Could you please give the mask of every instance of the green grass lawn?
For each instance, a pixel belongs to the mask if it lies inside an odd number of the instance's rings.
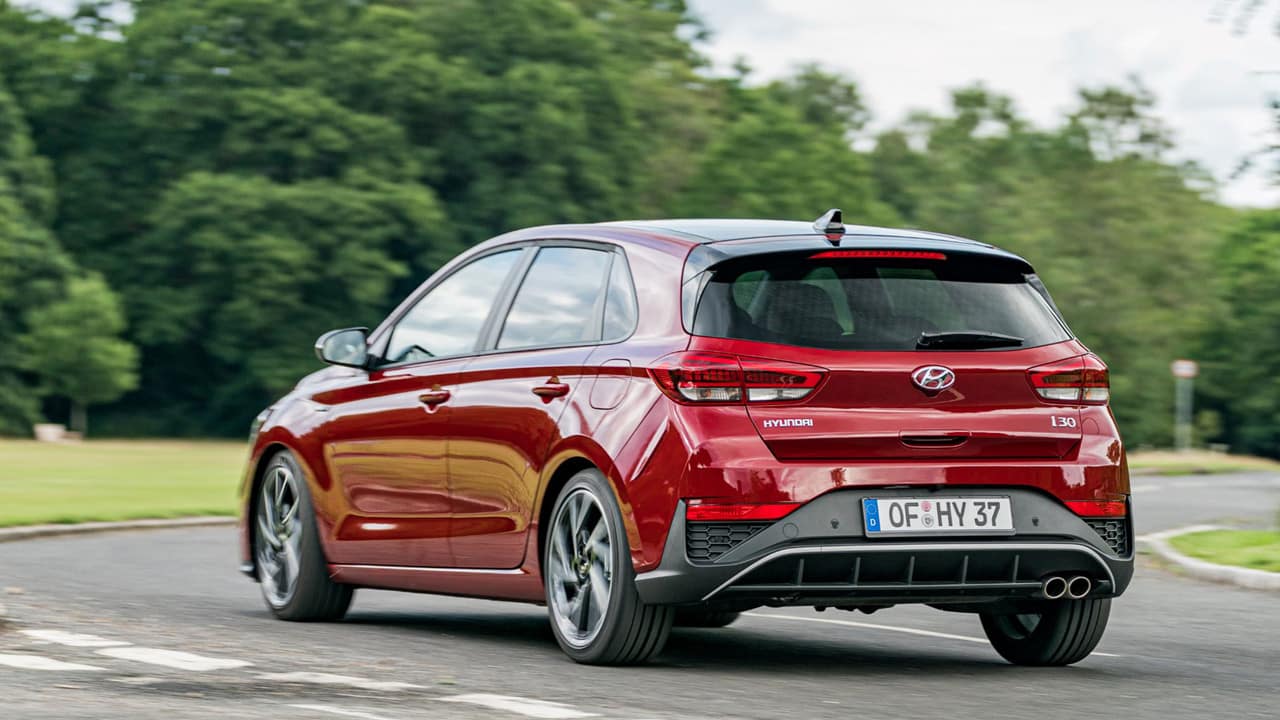
[[[1280,572],[1280,531],[1230,530],[1213,530],[1177,536],[1171,539],[1171,544],[1182,554],[1215,563],[1276,572]]]
[[[81,443],[39,443],[32,441],[0,440],[0,526],[35,524],[234,514],[238,483],[248,451],[244,442],[194,441],[89,441]]]
[[[1152,450],[1129,452],[1128,459],[1131,472],[1138,474],[1179,475],[1269,471],[1280,472],[1280,462],[1271,459],[1242,455],[1235,455],[1198,450],[1183,452],[1168,450]]]

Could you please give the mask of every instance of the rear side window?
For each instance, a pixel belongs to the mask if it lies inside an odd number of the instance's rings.
[[[564,345],[596,341],[600,339],[598,303],[602,301],[611,252],[575,247],[545,247],[540,249],[516,295],[498,341],[498,349]]]
[[[627,263],[621,253],[616,253],[613,258],[607,292],[603,322],[603,333],[602,337],[604,341],[614,341],[626,338],[635,330],[638,312],[634,286]]]
[[[900,351],[943,347],[928,336],[947,335],[945,349],[1005,349],[1045,345],[1070,339],[1070,333],[1041,290],[1032,284],[1022,268],[995,258],[949,255],[946,260],[892,259],[813,259],[807,254],[765,254],[732,260],[714,268],[697,303],[692,328],[695,335],[762,341],[817,348]]]

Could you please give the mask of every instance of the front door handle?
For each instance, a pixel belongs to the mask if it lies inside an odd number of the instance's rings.
[[[533,387],[532,392],[547,402],[556,397],[561,397],[568,394],[570,388],[568,384],[561,382],[557,376],[552,376],[543,384]]]
[[[430,407],[433,407],[449,400],[451,396],[450,391],[438,387],[419,395],[419,400]]]

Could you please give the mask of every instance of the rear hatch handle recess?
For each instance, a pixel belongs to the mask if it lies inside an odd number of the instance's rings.
[[[957,447],[964,444],[970,437],[970,432],[940,432],[933,433],[916,431],[899,433],[899,439],[902,444],[909,447],[928,448],[934,448]]]

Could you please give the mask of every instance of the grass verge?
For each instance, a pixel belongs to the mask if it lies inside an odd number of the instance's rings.
[[[1167,450],[1133,451],[1128,456],[1129,467],[1134,474],[1179,475],[1272,471],[1280,473],[1280,462],[1271,459],[1242,455],[1235,455],[1205,451],[1194,451],[1183,452]]]
[[[244,443],[211,441],[91,441],[80,443],[43,443],[21,440],[0,440],[0,527],[45,523],[66,523],[234,514],[237,484],[248,452]]]
[[[1212,530],[1176,536],[1170,539],[1171,545],[1178,551],[1186,555],[1210,562],[1272,572],[1280,572],[1280,531],[1264,530]]]

